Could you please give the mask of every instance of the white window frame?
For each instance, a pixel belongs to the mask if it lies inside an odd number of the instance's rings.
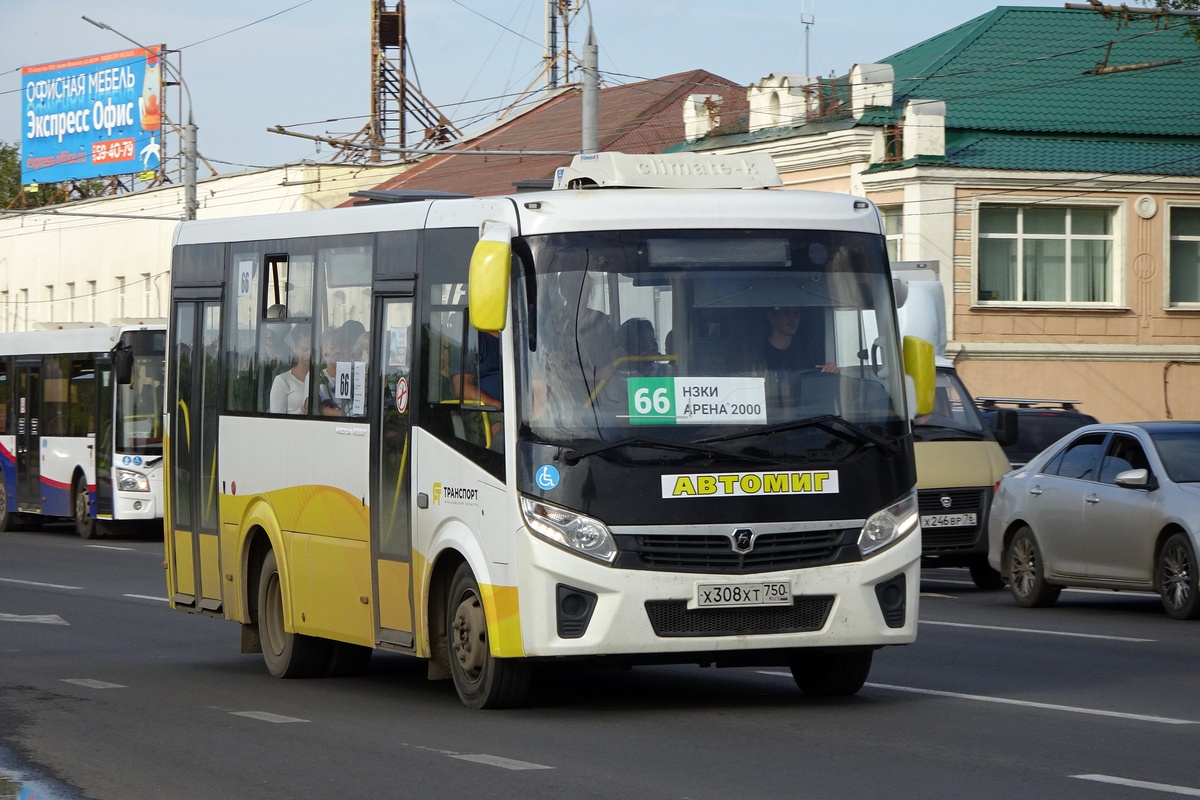
[[[1175,210],[1180,209],[1200,211],[1200,203],[1181,201],[1168,201],[1163,204],[1164,215],[1163,230],[1164,241],[1163,248],[1164,278],[1163,283],[1163,307],[1167,309],[1190,310],[1200,309],[1200,298],[1194,301],[1173,302],[1171,298],[1172,270],[1171,254],[1173,241],[1177,239],[1184,241],[1200,241],[1200,236],[1173,237],[1171,233],[1172,216]]]
[[[995,194],[981,194],[974,198],[971,235],[972,257],[972,307],[1044,308],[1105,309],[1125,307],[1125,291],[1126,203],[1122,201],[1091,200],[1086,198],[1066,198],[1012,197]],[[1108,302],[1064,301],[1027,301],[1019,299],[1022,293],[1023,277],[1022,263],[1018,265],[1018,279],[1017,300],[980,300],[980,243],[983,238],[1015,238],[1019,243],[1024,239],[1022,214],[1017,234],[980,234],[980,218],[983,207],[1016,206],[1022,210],[1029,206],[1096,209],[1108,210],[1112,215],[1111,232],[1108,237],[1089,235],[1072,237],[1064,234],[1060,237],[1069,243],[1073,239],[1094,240],[1108,238],[1111,242],[1111,296]],[[1056,235],[1039,235],[1031,238],[1056,238]],[[1069,248],[1066,258],[1069,277],[1070,255]],[[1024,249],[1018,245],[1018,255]]]
[[[904,207],[902,203],[896,204],[879,205],[879,210],[884,223],[885,238],[889,246],[889,259],[894,262],[904,260],[904,248],[903,244],[904,232]],[[895,233],[888,233],[887,228],[887,223],[890,218],[899,222],[899,231]],[[895,242],[895,256],[891,257],[891,244]]]

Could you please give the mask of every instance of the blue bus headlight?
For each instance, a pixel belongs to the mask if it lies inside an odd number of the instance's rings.
[[[131,470],[117,469],[117,489],[121,491],[136,492],[150,492],[150,485],[148,479],[144,474]]]
[[[526,524],[535,535],[551,543],[611,565],[617,553],[615,542],[608,528],[597,520],[544,502],[535,498],[521,497],[520,505]]]
[[[861,554],[865,557],[900,540],[919,528],[919,516],[916,490],[914,490],[899,501],[888,507],[877,512],[866,521],[859,535],[858,544]]]

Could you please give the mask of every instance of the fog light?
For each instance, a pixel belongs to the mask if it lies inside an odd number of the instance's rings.
[[[900,628],[905,624],[906,610],[906,576],[902,573],[887,581],[876,585],[875,592],[885,623],[891,628]]]
[[[135,501],[133,505],[134,510],[141,510],[142,506],[142,502],[140,501]]]
[[[595,593],[560,584],[556,585],[557,631],[559,637],[565,639],[581,638],[585,633],[598,599]]]

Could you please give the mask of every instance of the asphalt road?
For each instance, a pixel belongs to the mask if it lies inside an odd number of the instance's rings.
[[[426,682],[422,661],[378,653],[366,677],[302,681],[272,680],[257,656],[241,655],[236,624],[171,611],[165,602],[161,542],[141,537],[80,541],[66,527],[41,530],[0,535],[0,800],[135,800],[239,798],[856,798],[1162,798],[1200,795],[1200,624],[1168,620],[1154,596],[1068,591],[1050,610],[1019,609],[1006,592],[975,591],[964,570],[929,570],[922,581],[920,638],[914,646],[879,651],[867,686],[855,698],[805,699],[785,671],[686,667],[558,669],[541,673],[533,708],[482,713],[461,707],[450,684]]]

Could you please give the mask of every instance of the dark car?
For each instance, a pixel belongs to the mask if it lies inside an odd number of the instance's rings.
[[[1080,427],[1099,422],[1095,417],[1078,411],[1076,407],[1080,401],[1071,400],[977,397],[976,402],[987,423],[994,428],[998,410],[1011,409],[1017,414],[1017,427],[1016,440],[1009,444],[1002,443],[1002,447],[1014,469],[1023,465],[1051,444]]]

